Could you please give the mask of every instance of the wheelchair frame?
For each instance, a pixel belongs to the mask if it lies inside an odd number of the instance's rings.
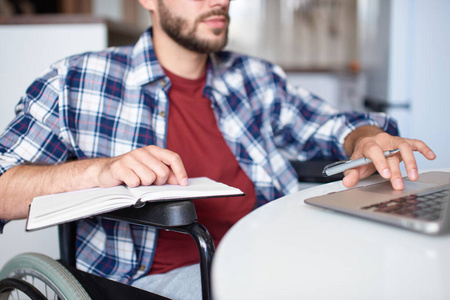
[[[210,278],[211,263],[215,250],[214,244],[211,237],[206,228],[197,222],[197,217],[194,204],[190,200],[163,202],[146,203],[139,207],[131,207],[104,214],[99,217],[120,221],[124,221],[139,225],[148,226],[174,231],[190,235],[196,243],[199,251],[202,289],[202,298],[206,300],[211,299]],[[75,267],[75,246],[76,226],[75,222],[59,225],[59,236],[61,263],[55,261],[51,262],[47,259],[53,260],[40,254],[25,254],[27,255],[44,257],[42,261],[53,265],[54,262],[60,265],[64,270],[61,272],[68,271],[75,279],[82,284],[91,298],[105,299],[106,294],[108,299],[123,299],[123,295],[130,296],[132,294],[134,299],[167,299],[165,298],[139,289],[78,270]],[[15,270],[8,274],[3,271],[1,276],[9,279],[13,278],[15,284],[20,277],[16,273],[36,273],[36,271],[21,267],[25,270]],[[26,281],[22,281],[24,286],[28,285]],[[55,275],[56,279],[64,275]],[[41,299],[38,294],[35,299]],[[57,265],[52,267],[59,268]],[[44,277],[41,273],[39,276]]]

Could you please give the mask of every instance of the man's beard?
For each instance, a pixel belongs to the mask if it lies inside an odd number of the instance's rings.
[[[183,29],[188,27],[188,21],[182,18],[174,16],[167,8],[164,4],[163,0],[159,0],[159,10],[161,27],[172,39],[182,46],[189,50],[201,53],[208,53],[220,51],[226,46],[228,38],[228,26],[224,29],[214,29],[213,32],[215,35],[219,35],[225,30],[224,36],[221,40],[211,41],[205,39],[201,39],[196,36],[196,30],[200,22],[211,16],[224,16],[227,22],[230,20],[227,12],[221,9],[217,9],[201,16],[196,19],[191,30],[187,33],[183,33]]]

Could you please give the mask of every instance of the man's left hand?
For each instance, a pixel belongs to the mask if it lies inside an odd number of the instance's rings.
[[[364,157],[370,158],[374,163],[343,172],[344,174],[343,184],[347,187],[352,187],[356,185],[360,179],[368,177],[376,171],[385,179],[390,179],[392,185],[395,190],[402,190],[404,186],[402,176],[400,169],[400,162],[404,161],[405,166],[407,173],[409,179],[413,181],[418,179],[418,170],[415,158],[413,152],[418,151],[429,160],[433,160],[436,156],[430,148],[423,142],[419,140],[398,137],[390,135],[377,127],[365,126],[355,130],[346,138],[344,146],[348,154],[352,153],[350,159],[355,160]],[[385,150],[401,149],[399,153],[393,156],[386,158],[383,153]]]

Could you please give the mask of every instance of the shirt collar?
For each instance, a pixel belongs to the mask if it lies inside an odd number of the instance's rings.
[[[134,83],[141,86],[165,77],[164,72],[156,57],[156,54],[154,50],[152,38],[152,26],[141,35],[138,41],[135,45],[133,49],[132,56],[132,62],[133,74],[132,78]]]
[[[154,48],[152,37],[152,26],[143,33],[133,48],[131,60],[132,70],[131,82],[135,85],[142,86],[166,77],[166,76],[162,67],[158,62]],[[223,76],[226,70],[230,67],[231,61],[222,58],[219,53],[213,53],[209,55],[207,66],[207,79],[206,86],[220,90],[223,94],[228,94],[225,81],[223,80]],[[221,88],[217,88],[218,85]]]

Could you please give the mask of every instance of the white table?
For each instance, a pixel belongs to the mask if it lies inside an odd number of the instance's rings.
[[[231,299],[377,299],[450,299],[450,235],[438,236],[429,236],[382,224],[306,205],[303,200],[329,191],[338,191],[344,188],[341,181],[329,184],[318,186],[281,198],[256,210],[237,223],[226,235],[217,249],[212,265],[212,287],[214,300]],[[370,183],[366,181],[362,185]]]

